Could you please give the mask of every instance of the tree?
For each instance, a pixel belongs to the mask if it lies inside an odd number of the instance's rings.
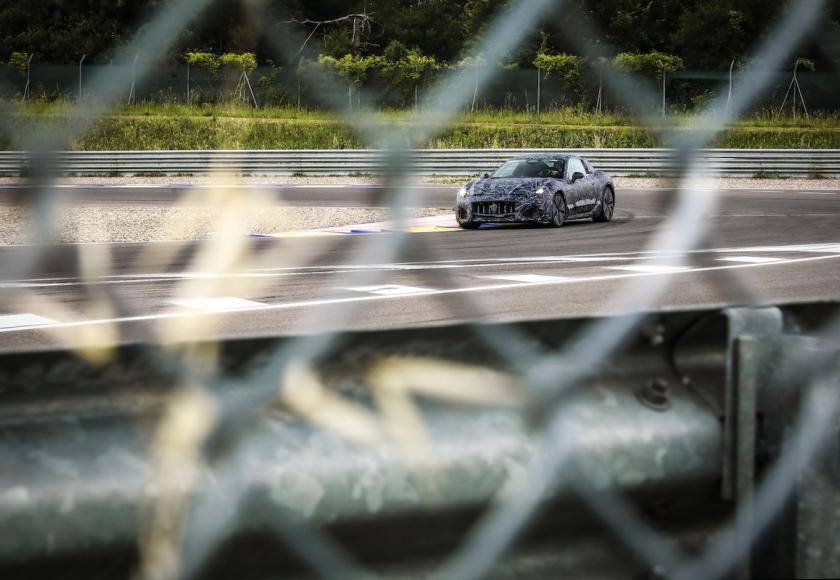
[[[618,69],[628,73],[637,74],[650,77],[657,77],[663,74],[681,70],[684,66],[681,58],[677,56],[665,54],[657,51],[652,51],[647,53],[622,53],[617,55],[614,60],[614,64]]]
[[[381,73],[389,88],[398,93],[403,104],[413,99],[416,106],[419,89],[427,86],[443,66],[433,57],[422,54],[418,49],[408,49],[401,43],[393,40],[386,48],[381,65]]]
[[[9,59],[9,64],[18,72],[22,74],[26,74],[28,68],[29,60],[29,54],[20,52],[13,52]]]
[[[218,66],[240,73],[251,73],[256,69],[257,65],[256,56],[252,53],[243,53],[239,54],[233,53],[225,53],[216,60]]]
[[[583,68],[583,59],[578,56],[567,54],[551,54],[539,53],[532,64],[544,72],[546,79],[555,78],[559,80],[564,89],[568,90],[575,95],[580,94],[580,81]],[[565,102],[565,94],[561,94],[561,100]]]
[[[678,26],[672,37],[673,43],[693,66],[702,69],[727,68],[732,60],[743,54],[754,39],[744,13],[727,2],[713,1],[702,3],[684,13],[680,18]]]
[[[207,52],[188,52],[185,56],[185,60],[188,65],[206,70],[210,72],[214,72],[218,71],[220,64],[219,59],[213,53]]]

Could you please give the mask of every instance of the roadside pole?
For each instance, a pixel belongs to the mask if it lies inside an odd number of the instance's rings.
[[[82,102],[83,94],[83,84],[82,69],[83,63],[86,57],[86,54],[83,54],[80,60],[79,65],[79,89],[78,100]]]

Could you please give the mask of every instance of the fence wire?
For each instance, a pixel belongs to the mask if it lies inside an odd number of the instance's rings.
[[[158,491],[153,508],[143,515],[138,578],[193,578],[238,529],[260,487],[254,483],[251,468],[270,447],[272,436],[257,419],[276,407],[317,427],[334,432],[356,445],[379,450],[395,447],[432,498],[435,494],[435,445],[417,398],[426,397],[451,405],[515,407],[530,427],[535,450],[525,467],[499,489],[489,507],[433,575],[461,580],[486,576],[545,506],[545,500],[570,472],[573,492],[636,557],[664,576],[683,579],[724,578],[746,557],[758,534],[773,519],[828,433],[839,400],[830,369],[818,373],[797,422],[796,436],[756,493],[749,520],[741,511],[701,554],[683,553],[614,489],[597,484],[595,469],[574,454],[581,434],[569,420],[575,409],[569,396],[588,378],[603,371],[602,362],[619,353],[646,318],[639,313],[594,320],[558,353],[547,352],[514,326],[498,326],[475,334],[528,388],[516,391],[510,375],[436,359],[386,359],[365,375],[374,405],[366,405],[329,388],[318,368],[344,336],[340,331],[316,332],[350,322],[356,314],[352,302],[317,307],[301,325],[301,337],[280,346],[257,367],[237,377],[222,373],[218,350],[181,346],[220,330],[220,318],[211,314],[161,316],[146,339],[165,347],[156,364],[178,369],[182,387],[170,398],[150,450]],[[422,146],[470,104],[476,91],[494,79],[495,63],[519,47],[533,29],[567,4],[559,0],[518,0],[500,13],[472,49],[474,85],[463,83],[461,73],[443,76],[422,99],[409,120],[421,128],[409,135],[383,122],[373,109],[349,107],[344,90],[320,93],[321,105],[340,114],[371,147],[389,151],[386,181],[395,231],[387,236],[362,237],[357,251],[334,280],[338,287],[368,287],[385,283],[386,269],[371,266],[397,263],[407,256],[446,260],[431,245],[407,233],[408,208],[417,207],[419,189],[411,187],[409,149]],[[754,47],[752,59],[765,65],[732,93],[710,102],[694,123],[703,133],[661,128],[658,116],[649,116],[660,96],[623,75],[604,73],[604,81],[649,126],[665,133],[666,145],[680,151],[684,165],[677,196],[664,223],[649,242],[653,267],[678,268],[702,244],[709,224],[703,219],[718,203],[707,167],[700,167],[694,155],[763,96],[800,42],[814,31],[824,1],[794,0],[766,41]],[[302,255],[285,252],[284,241],[256,254],[249,240],[243,217],[262,202],[259,191],[231,193],[224,188],[236,175],[217,176],[218,189],[194,192],[179,205],[188,209],[198,197],[224,208],[215,238],[203,241],[189,262],[192,275],[177,283],[174,299],[208,299],[227,296],[256,296],[269,279],[236,276],[244,270],[306,267],[316,263],[318,248]],[[99,118],[125,102],[129,70],[124,67],[89,80],[88,98],[76,103],[68,124],[53,131],[11,135],[33,153],[29,181],[39,192],[31,201],[31,245],[2,265],[2,278],[8,282],[24,278],[49,256],[57,237],[57,218],[65,203],[51,167],[54,152],[66,149]],[[71,325],[48,330],[69,344],[117,344],[122,322],[132,319],[133,306],[125,288],[98,283],[113,272],[109,246],[80,245],[80,272],[93,319],[110,322]],[[271,529],[315,574],[329,578],[373,577],[375,573],[295,511],[280,505]],[[149,65],[208,4],[203,0],[170,1],[120,53],[147,55],[134,72],[139,82],[151,70]],[[617,312],[654,310],[671,280],[669,276],[634,278],[608,299]],[[47,293],[4,285],[0,292],[56,319],[79,319]],[[286,27],[267,35],[279,59],[314,57],[305,32]],[[578,29],[561,31],[583,56],[596,60],[612,52],[606,44],[590,45],[579,39],[597,37],[597,25],[576,12]],[[439,299],[468,320],[482,321],[491,314],[481,300],[455,291]],[[134,264],[164,264],[164,271],[173,268],[182,248],[151,244],[139,251]],[[753,291],[735,270],[726,270],[725,282],[748,302]],[[106,365],[114,351],[81,347],[78,355]],[[268,21],[265,2],[250,2],[255,26]],[[434,275],[458,288],[453,269],[440,269]],[[840,319],[825,330],[826,339],[840,338]],[[447,381],[460,384],[457,394],[441,388]],[[212,470],[212,492],[200,487]],[[7,134],[23,130],[14,124],[2,128]],[[182,226],[175,217],[168,227],[175,231]],[[359,100],[373,106],[375,94]],[[338,82],[331,78],[319,78],[320,85]]]

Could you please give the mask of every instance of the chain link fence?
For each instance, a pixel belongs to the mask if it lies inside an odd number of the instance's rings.
[[[336,578],[388,575],[388,565],[376,570],[365,564],[420,528],[447,539],[452,551],[413,571],[417,575],[463,580],[493,575],[574,573],[587,549],[549,544],[541,553],[565,553],[563,563],[540,569],[539,557],[514,565],[504,557],[537,526],[597,527],[608,531],[649,577],[718,579],[748,574],[750,553],[774,522],[789,515],[789,501],[806,474],[820,465],[826,444],[836,445],[838,399],[836,345],[840,317],[818,326],[820,342],[784,333],[779,313],[729,310],[728,374],[714,400],[700,384],[665,385],[642,378],[679,369],[658,367],[640,345],[680,339],[716,314],[650,319],[670,277],[628,278],[621,291],[604,299],[611,308],[632,314],[575,322],[460,326],[450,332],[398,330],[380,335],[321,331],[354,319],[354,302],[331,302],[309,312],[296,338],[235,343],[198,340],[219,330],[220,318],[211,314],[176,314],[154,322],[144,343],[125,348],[75,348],[70,359],[34,352],[8,359],[0,385],[45,384],[37,394],[12,392],[24,402],[36,397],[43,418],[80,409],[69,424],[33,421],[27,434],[36,445],[21,455],[33,459],[49,447],[53,473],[72,473],[61,479],[9,486],[0,500],[0,515],[22,532],[1,542],[6,555],[36,559],[62,547],[82,558],[95,546],[114,538],[135,543],[122,554],[139,578],[192,578],[213,569],[237,576],[249,567],[222,559],[231,539],[259,531],[276,539],[305,566],[300,573]],[[702,243],[708,225],[702,219],[718,201],[697,153],[731,122],[776,96],[778,74],[799,43],[817,28],[822,1],[795,0],[753,56],[767,65],[728,94],[716,83],[696,122],[703,134],[664,129],[668,146],[681,152],[679,191],[663,225],[650,236],[651,266],[677,270]],[[1,293],[23,296],[43,313],[62,310],[49,294],[14,285],[52,254],[62,193],[56,186],[55,157],[103,115],[125,103],[131,83],[157,94],[170,90],[153,79],[158,68],[140,62],[134,67],[91,67],[70,121],[46,134],[15,135],[28,151],[32,243],[3,264]],[[407,186],[412,165],[399,129],[379,122],[373,109],[379,99],[365,94],[350,106],[346,86],[311,92],[308,103],[342,114],[371,147],[388,151],[386,184],[396,231],[363,239],[330,283],[344,288],[383,285],[387,265],[448,258],[406,231],[406,209],[415,206],[418,189]],[[443,74],[417,102],[414,145],[422,144],[473,102],[476,93],[506,82],[494,64],[560,4],[553,0],[511,2],[475,44],[474,83],[464,83],[462,72]],[[225,209],[218,235],[189,252],[189,275],[177,285],[175,296],[203,299],[257,293],[261,278],[237,275],[245,269],[316,264],[290,264],[282,243],[257,253],[239,221],[255,198],[218,192],[216,199]],[[109,323],[68,325],[54,329],[54,340],[71,344],[82,335],[88,344],[117,343],[127,319],[121,289],[96,283],[109,273],[109,247],[80,246],[78,263],[88,307]],[[639,510],[635,494],[668,496],[677,512],[684,495],[714,487],[723,477],[722,505],[714,502],[704,534],[667,529],[655,500]],[[207,3],[196,0],[169,1],[121,54],[161,54]],[[661,94],[627,75],[604,75],[611,102],[656,126]],[[763,401],[762,420],[773,421],[772,451],[748,448],[755,437],[755,389],[771,380],[785,395]],[[489,315],[481,299],[455,291],[440,295],[441,306],[479,323]],[[409,513],[409,524],[382,535],[345,522],[392,518]],[[137,264],[153,260],[173,267],[179,250],[152,245],[137,250]],[[273,36],[278,57],[297,55],[306,37],[292,33]],[[435,523],[436,513],[481,508],[469,518]],[[550,499],[557,496],[584,512],[570,522]],[[7,459],[11,482],[26,480],[25,463]],[[135,424],[107,420],[112,405],[123,405]],[[754,456],[771,457],[760,479],[747,467]],[[748,297],[752,290],[732,269],[726,282]],[[837,547],[814,540],[821,557],[837,558]],[[41,485],[55,501],[33,502],[28,494]],[[337,82],[311,69],[311,87]],[[607,49],[580,45],[579,53],[595,59]],[[48,384],[78,385],[73,398]],[[624,388],[632,376],[646,386],[641,393]],[[823,528],[828,536],[837,529],[836,513]],[[720,474],[719,456],[737,459]],[[831,487],[832,480],[814,476],[810,484]],[[622,575],[622,569],[606,568],[600,575]],[[49,404],[52,397],[69,405],[63,410]],[[535,106],[525,96],[513,106]],[[95,431],[84,426],[102,415]],[[20,92],[7,81],[4,94]],[[259,23],[260,3],[252,5]]]
[[[264,107],[293,107],[314,110],[325,108],[319,95],[343,82],[339,77],[313,78],[307,67],[259,66],[248,75],[254,96],[238,90],[240,77],[235,74],[226,75],[187,65],[154,65],[145,78],[130,81],[124,88],[125,103],[226,103],[237,102]],[[476,98],[465,105],[465,109],[545,112],[566,108],[598,109],[604,112],[626,112],[627,108],[620,92],[604,91],[604,82],[595,70],[586,69],[579,80],[569,84],[536,69],[498,67],[476,93]],[[0,65],[0,79],[4,91],[0,97],[12,99],[76,100],[80,92],[92,99],[86,88],[87,79],[112,76],[132,79],[133,64],[33,64],[28,74],[10,65]],[[678,71],[667,75],[665,82],[666,113],[671,114],[695,111],[709,101],[728,91],[730,77],[725,71]],[[414,106],[431,87],[419,85],[416,93],[409,87],[391,88],[385,80],[372,75],[359,87],[344,87],[347,102],[362,108],[399,109]],[[836,73],[803,71],[797,75],[808,109],[815,114],[836,112],[840,106],[835,88],[840,80]],[[751,112],[777,112],[783,103],[791,80],[791,72],[775,73],[764,92],[751,106]],[[612,69],[609,74],[625,77],[622,83],[639,85],[639,89],[652,94],[663,91],[660,79],[640,78]],[[752,72],[736,71],[732,77],[733,85],[751,83]],[[474,88],[476,78],[468,70],[460,72],[460,84]],[[651,112],[661,112],[661,101],[653,100],[649,107]]]

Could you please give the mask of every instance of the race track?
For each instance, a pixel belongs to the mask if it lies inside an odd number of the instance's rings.
[[[618,190],[616,219],[610,224],[573,223],[558,229],[517,225],[472,231],[405,234],[403,252],[382,261],[379,253],[398,239],[395,234],[344,235],[243,240],[254,252],[251,260],[224,274],[213,273],[213,253],[224,250],[209,243],[112,244],[93,247],[66,245],[52,249],[36,270],[9,280],[8,273],[33,247],[0,247],[2,305],[0,309],[0,350],[23,350],[54,345],[270,335],[331,330],[368,329],[437,324],[466,320],[496,321],[593,315],[632,310],[637,306],[626,292],[629,285],[668,278],[667,291],[653,306],[667,309],[736,304],[759,304],[840,298],[840,192],[782,192],[747,190],[722,192],[719,204],[703,218],[709,230],[699,249],[666,266],[650,264],[658,255],[646,252],[654,235],[661,230],[675,198],[673,190]],[[380,187],[275,187],[283,198],[311,206],[388,205]],[[83,285],[79,275],[80,251],[110,257],[112,268]],[[424,208],[451,204],[453,186],[432,186],[419,191]],[[111,191],[98,196],[82,191],[77,196],[91,204],[126,203],[132,191]],[[158,196],[169,201],[175,194],[163,191]],[[148,201],[148,194],[139,189],[134,195]]]

